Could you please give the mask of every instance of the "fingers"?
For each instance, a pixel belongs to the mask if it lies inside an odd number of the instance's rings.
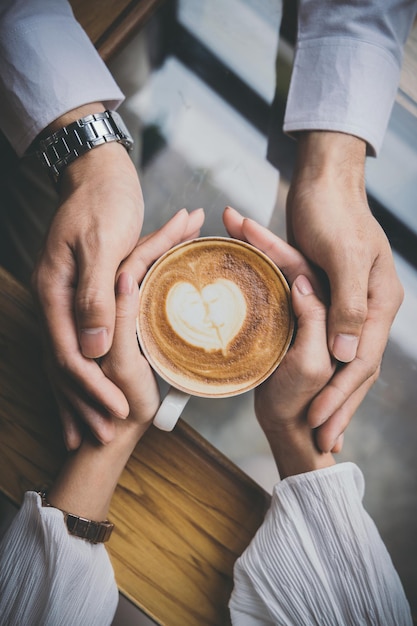
[[[331,455],[324,455],[319,452],[315,443],[313,433],[306,420],[306,411],[312,397],[326,384],[333,371],[331,359],[327,346],[326,323],[326,308],[313,292],[312,286],[306,277],[301,275],[295,279],[292,290],[293,307],[297,317],[298,328],[294,343],[281,364],[270,378],[255,391],[255,409],[258,420],[269,442],[281,478],[330,466],[335,462]]]
[[[376,265],[370,277],[369,285],[367,318],[364,325],[357,353],[354,360],[340,368],[327,386],[313,401],[308,414],[308,419],[311,426],[316,427],[331,419],[332,426],[320,429],[323,433],[320,440],[325,441],[327,450],[338,433],[335,430],[341,415],[347,415],[357,408],[358,404],[353,398],[350,403],[350,396],[361,397],[361,389],[369,388],[378,376],[382,358],[385,348],[391,324],[402,299],[403,290],[395,274],[381,268]],[[389,281],[389,288],[383,284],[388,275]],[[346,419],[343,423],[343,429],[347,426]],[[385,296],[389,289],[390,298]]]
[[[371,387],[377,378],[377,373],[362,384],[348,399],[331,417],[315,430],[315,438],[318,448],[323,452],[340,452],[343,444],[343,435],[353,416],[365,397]]]
[[[198,209],[188,214],[187,209],[182,209],[161,228],[157,231],[142,239],[126,261],[121,265],[120,272],[126,272],[132,275],[138,284],[140,283],[150,265],[163,254],[175,245],[181,242],[198,236],[199,232],[204,220],[204,213],[203,209]]]
[[[95,438],[102,443],[108,443],[113,439],[115,432],[113,418],[100,407],[92,402],[90,398],[86,396],[83,390],[73,385],[66,384],[61,373],[54,368],[49,367],[50,375],[50,379],[53,384],[53,388],[59,409],[65,444],[68,450],[76,450],[81,444],[86,426],[90,430]]]
[[[225,226],[231,236],[248,242],[256,247],[267,255],[281,270],[291,285],[294,280],[298,275],[302,274],[307,277],[312,284],[316,293],[321,297],[324,297],[323,289],[317,277],[304,257],[294,248],[281,239],[266,228],[261,226],[251,219],[243,218],[236,210],[231,207],[226,207],[223,218]]]
[[[69,409],[64,402],[62,396],[55,397],[56,398],[59,409],[60,418],[63,429],[64,442],[68,451],[70,451],[78,449],[82,441],[82,426],[79,424],[74,412]]]
[[[136,379],[136,372],[140,358],[140,354],[136,337],[136,319],[138,311],[139,290],[137,284],[132,275],[122,272],[118,278],[116,286],[116,322],[113,345],[109,353],[101,361],[101,367],[106,376],[127,390]]]
[[[331,450],[332,454],[337,454],[341,452],[343,447],[344,439],[344,434],[341,434],[337,439],[335,444]]]
[[[294,342],[289,354],[290,360],[287,367],[291,367],[290,376],[293,382],[291,393],[299,397],[305,395],[305,401],[310,401],[323,387],[328,382],[334,371],[334,367],[327,346],[326,321],[327,321],[326,308],[316,295],[310,282],[305,276],[301,275],[295,279],[292,289],[292,298],[293,308],[297,321],[297,330]]]
[[[330,284],[332,302],[329,314],[329,345],[334,356],[338,361],[346,363],[350,362],[355,358],[363,326],[367,317],[368,307],[368,283],[370,268],[363,257],[355,255],[348,259],[341,253],[332,259],[332,261],[326,269]]]
[[[378,332],[384,339],[383,350],[393,320],[402,301],[403,293],[396,273],[391,251],[385,236],[380,234],[376,251],[365,255],[357,246],[351,245],[348,258],[342,251],[337,255],[333,256],[326,269],[329,279],[332,297],[329,315],[328,333],[330,350],[337,360],[344,363],[351,363],[358,352],[365,326],[368,320],[378,327]],[[370,360],[369,353],[366,359]]]
[[[292,297],[293,307],[297,320],[297,331],[294,342],[285,358],[275,372],[262,387],[256,390],[256,413],[261,424],[264,429],[269,429],[281,426],[295,426],[300,418],[305,424],[305,412],[312,399],[324,386],[332,375],[334,367],[327,346],[326,323],[326,308],[314,293],[311,283],[305,276],[301,275],[295,279],[292,289]]]
[[[366,381],[375,379],[378,373],[379,369],[377,365],[371,371],[367,363],[357,357],[353,362],[338,370],[329,383],[317,397],[313,401],[310,408],[308,416],[308,420],[311,427],[316,428],[331,418],[336,412],[340,410],[349,399]]]
[[[200,230],[203,224],[205,216],[203,208],[199,208],[189,213],[189,217],[187,226],[184,233],[183,232],[182,241],[193,239],[200,235]]]
[[[299,275],[293,282],[292,291],[292,297],[293,309],[297,319],[297,333],[294,343],[294,347],[302,352],[302,356],[307,356],[308,351],[311,357],[318,352],[328,363],[329,359],[326,338],[326,322],[327,318],[325,305],[316,297],[311,283],[307,277],[303,275]]]
[[[143,218],[143,197],[137,173],[128,154],[117,144],[109,144],[97,155],[94,150],[87,154],[80,165],[76,162],[66,170],[63,189],[63,202],[53,221],[47,244],[52,252],[67,246],[73,258],[75,292],[72,307],[67,310],[74,314],[74,302],[77,334],[82,354],[88,358],[98,358],[107,352],[111,345],[114,328],[115,314],[114,285],[119,264],[133,251],[141,231]]]
[[[102,406],[105,413],[124,418],[128,412],[128,406],[124,395],[111,381],[106,379],[97,363],[93,360],[85,357],[80,353],[75,326],[75,322],[72,315],[74,298],[73,276],[69,267],[63,259],[61,275],[51,279],[52,285],[46,286],[47,275],[44,271],[37,274],[37,282],[36,287],[42,315],[43,338],[48,367],[55,382],[57,396],[61,393],[63,388],[67,387],[74,394],[79,393],[91,398],[92,402]]]
[[[118,278],[116,286],[116,324],[113,344],[111,349],[101,362],[101,366],[105,374],[121,388],[127,397],[130,409],[128,421],[143,424],[149,424],[158,409],[160,402],[159,389],[151,369],[145,358],[140,354],[136,333],[136,318],[138,313],[139,295],[138,285],[132,275],[123,271]]]
[[[114,287],[115,278],[120,259],[113,259],[110,255],[98,254],[94,260],[89,257],[79,256],[78,261],[78,283],[75,296],[75,308],[79,342],[83,355],[88,358],[99,358],[107,352],[112,342],[115,314]]]
[[[329,383],[317,396],[312,402],[308,412],[308,421],[311,427],[318,429],[317,443],[323,452],[331,450],[338,436],[343,433],[352,417],[368,391],[379,375],[380,365],[386,341],[386,330],[381,330],[376,322],[368,320],[365,325],[357,355],[352,362],[341,367],[335,374]]]
[[[62,420],[67,447],[75,450],[79,445],[82,437],[81,426],[84,421],[99,441],[110,441],[114,433],[111,417],[126,418],[129,413],[129,404],[123,392],[102,370],[95,360],[85,357],[81,352],[73,313],[76,296],[77,275],[75,262],[69,246],[63,246],[59,255],[48,249],[44,250],[43,261],[34,274],[34,290],[39,302],[44,330],[45,351],[49,361],[49,369]],[[159,231],[145,239],[139,257],[139,268],[135,258],[131,261],[138,276],[142,277],[149,265],[169,247],[183,238],[191,238],[198,235],[204,216],[202,209],[189,214],[184,210]],[[88,342],[102,342],[102,349],[107,348],[105,335],[112,339],[112,332],[102,329],[97,332],[87,327],[85,335],[89,335]],[[112,292],[102,297],[109,302],[106,307],[111,313],[110,317],[116,316],[114,290],[112,286]],[[93,262],[89,281],[105,280],[104,275],[95,272]],[[91,298],[81,296],[77,306],[83,308]],[[81,293],[92,293],[81,280]],[[136,346],[135,331],[130,345]],[[110,265],[105,265],[104,273],[108,272]],[[114,285],[114,273],[110,282]],[[85,258],[82,262],[86,271]],[[59,257],[59,264],[54,260]]]

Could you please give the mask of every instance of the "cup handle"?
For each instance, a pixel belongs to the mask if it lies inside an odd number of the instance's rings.
[[[190,395],[173,387],[170,387],[157,412],[153,420],[154,425],[161,430],[168,431],[172,431],[176,424],[180,416],[190,397]]]

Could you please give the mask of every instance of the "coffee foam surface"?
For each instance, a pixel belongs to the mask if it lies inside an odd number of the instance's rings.
[[[182,390],[195,395],[218,397],[238,394],[254,387],[272,373],[287,350],[293,331],[293,325],[288,287],[279,270],[254,248],[232,239],[222,238],[202,238],[174,248],[155,264],[141,287],[138,332],[142,349],[152,366],[166,381]]]
[[[167,318],[173,329],[185,342],[209,352],[220,350],[226,357],[229,344],[240,330],[245,319],[247,311],[245,297],[236,283],[227,279],[220,278],[201,288],[197,285],[186,282],[178,282],[173,285],[168,292],[165,310]]]

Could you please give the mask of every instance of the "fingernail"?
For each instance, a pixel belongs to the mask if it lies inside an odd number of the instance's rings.
[[[133,293],[134,284],[134,280],[131,274],[127,272],[122,272],[118,278],[116,286],[116,290],[117,294],[122,295],[122,294],[129,295]]]
[[[295,286],[302,295],[309,295],[313,293],[313,288],[310,282],[307,277],[303,275],[299,275],[296,279],[294,283]]]
[[[106,354],[108,347],[108,332],[106,328],[102,327],[98,328],[93,328],[81,329],[80,338],[81,349],[84,356],[90,358],[97,358]]]
[[[336,359],[342,362],[346,363],[350,362],[355,358],[357,350],[359,339],[357,336],[342,333],[337,335],[334,341],[333,348],[333,354]]]

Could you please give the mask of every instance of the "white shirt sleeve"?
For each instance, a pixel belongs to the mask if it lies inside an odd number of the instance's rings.
[[[363,507],[364,479],[358,467],[352,463],[342,463],[329,468],[286,478],[275,487],[270,508],[264,522],[249,546],[235,564],[234,575],[234,589],[229,603],[233,626],[312,626],[318,624],[325,626],[367,624],[389,626],[413,626],[410,609],[397,573],[375,525]]]
[[[417,8],[417,2],[413,0],[373,0],[365,2],[353,2],[349,0],[300,0],[298,12],[298,31],[294,61],[283,131],[290,133],[302,130],[329,130],[345,132],[362,138],[368,142],[368,149],[371,154],[377,154],[381,146],[398,87],[402,63],[403,47],[413,23]]]
[[[123,101],[123,95],[101,58],[86,34],[74,17],[69,3],[65,0],[1,0],[0,12],[0,128],[20,157],[40,132],[59,116],[81,105],[98,101],[104,103],[107,108],[114,109]]]
[[[27,492],[25,496],[24,503],[0,543],[0,622],[4,624],[40,626],[72,626],[76,624],[92,626],[105,626],[111,624],[118,604],[118,592],[108,554],[103,544],[92,544],[68,534],[61,510],[42,506],[40,497],[34,492]]]

